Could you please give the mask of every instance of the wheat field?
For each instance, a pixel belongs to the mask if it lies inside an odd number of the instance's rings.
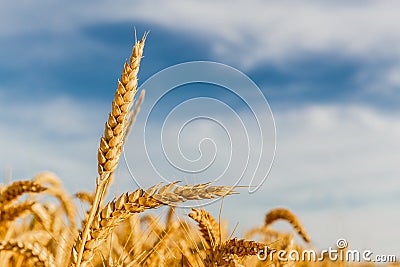
[[[147,34],[134,44],[130,58],[124,65],[105,126],[103,135],[100,139],[97,157],[98,163],[98,175],[94,192],[77,192],[71,195],[63,188],[61,180],[54,173],[44,172],[38,174],[29,180],[21,180],[0,186],[0,266],[165,266],[344,266],[349,264],[342,261],[333,262],[326,259],[316,262],[306,260],[296,261],[282,261],[275,255],[266,255],[266,260],[260,260],[258,256],[273,250],[294,251],[302,252],[316,236],[310,238],[297,217],[291,211],[281,208],[276,208],[267,213],[259,227],[247,231],[243,237],[236,237],[234,233],[229,234],[227,224],[216,219],[206,210],[193,208],[185,219],[176,215],[177,203],[221,197],[230,197],[237,192],[236,188],[206,184],[185,185],[177,182],[165,185],[158,184],[148,188],[140,188],[124,193],[107,203],[105,201],[108,189],[114,178],[114,172],[118,165],[124,143],[134,122],[144,98],[144,90],[135,101],[138,84],[137,74],[140,66]],[[273,223],[279,219],[288,222],[293,228],[293,232],[283,232],[274,230]],[[159,215],[145,211],[156,209],[165,206],[168,213]],[[79,225],[78,209],[83,206],[88,210]],[[303,240],[300,245],[295,241],[296,234]]]

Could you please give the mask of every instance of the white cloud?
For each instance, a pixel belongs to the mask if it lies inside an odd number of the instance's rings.
[[[42,57],[56,61],[62,57],[80,56],[70,47],[81,46],[90,47],[104,53],[103,45],[85,37],[80,31],[84,26],[116,22],[148,23],[151,31],[151,25],[159,25],[179,34],[183,34],[188,38],[195,37],[204,41],[215,59],[228,64],[233,64],[243,69],[255,68],[266,62],[273,64],[277,67],[289,67],[293,61],[309,58],[313,54],[331,55],[333,60],[338,57],[362,63],[354,79],[363,88],[363,92],[371,93],[372,98],[380,94],[398,96],[398,72],[400,64],[400,33],[395,26],[400,24],[400,18],[397,12],[400,8],[400,3],[394,0],[378,1],[338,1],[334,2],[322,1],[258,1],[249,2],[240,1],[219,2],[209,1],[176,1],[172,3],[161,1],[149,1],[143,2],[121,1],[115,2],[99,1],[95,4],[77,1],[68,7],[49,1],[42,1],[40,5],[34,2],[27,2],[22,6],[11,1],[2,4],[0,12],[0,36],[5,40],[13,40],[17,47],[20,42],[27,43],[36,33],[40,36],[53,35],[52,42],[43,43],[39,46],[32,44],[32,51],[26,53],[20,50],[21,57],[7,59],[8,52],[2,56],[12,66],[24,66],[30,59],[38,60]],[[66,39],[71,41],[64,45]]]
[[[378,68],[375,66],[369,67],[365,67],[362,71],[358,73],[356,77],[356,81],[360,84],[363,89],[362,94],[376,98],[377,96],[384,97],[390,99],[395,100],[394,103],[396,103],[400,96],[400,64],[394,63],[389,64],[384,64]],[[394,60],[398,60],[398,58],[394,58]]]
[[[173,4],[160,1],[152,1],[139,5],[122,3],[118,6],[114,6],[108,14],[109,19],[137,19],[158,24],[174,30],[182,30],[187,33],[209,39],[215,52],[221,55],[221,59],[236,61],[251,65],[267,60],[281,62],[281,60],[303,57],[305,53],[330,53],[372,59],[384,57],[400,56],[397,49],[400,43],[400,34],[394,26],[400,23],[397,13],[400,4],[396,1],[368,1],[361,4],[342,1],[334,3],[315,1],[278,1],[252,1],[251,3],[239,1],[221,2],[200,2],[180,1]],[[164,12],[154,12],[155,7]],[[91,14],[98,13],[95,9]],[[110,7],[105,4],[104,9]]]
[[[0,117],[0,137],[3,153],[0,154],[0,170],[10,169],[12,173],[12,180],[29,179],[39,171],[49,170],[57,173],[69,189],[90,189],[94,184],[94,178],[96,174],[96,154],[98,142],[103,124],[102,120],[105,115],[101,116],[98,112],[100,105],[97,104],[97,110],[92,106],[96,103],[80,103],[65,97],[54,99],[42,99],[37,97],[33,100],[16,101],[16,96],[11,96],[3,93],[0,102],[2,109]],[[81,182],[78,187],[74,187],[77,181]]]
[[[218,54],[225,60],[231,58],[232,62],[238,61],[250,65],[268,60],[278,62],[287,59],[303,57],[305,53],[332,53],[369,59],[399,57],[400,32],[394,26],[400,23],[398,15],[399,2],[391,0],[385,1],[372,1],[356,2],[338,1],[333,3],[316,1],[254,1],[250,3],[241,1],[220,2],[206,1],[176,1],[172,4],[162,1],[151,1],[139,3],[128,1],[120,1],[116,3],[100,1],[94,6],[90,3],[75,2],[73,8],[63,7],[61,12],[59,5],[51,1],[45,1],[40,5],[33,3],[34,7],[27,3],[22,7],[12,2],[5,3],[1,13],[0,35],[12,36],[36,32],[73,32],[83,25],[117,21],[142,21],[161,25],[177,32],[182,31],[210,41],[213,51]],[[163,12],[153,12],[160,9]]]

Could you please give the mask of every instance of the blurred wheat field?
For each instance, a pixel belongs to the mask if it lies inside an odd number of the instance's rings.
[[[229,196],[237,192],[232,187],[207,184],[183,185],[177,182],[164,185],[158,184],[146,189],[141,188],[122,194],[106,204],[105,197],[116,170],[124,143],[134,122],[144,98],[144,91],[135,102],[138,83],[137,77],[147,34],[133,46],[131,57],[124,65],[106,123],[103,135],[100,139],[98,153],[98,175],[94,192],[78,192],[71,194],[64,189],[61,181],[55,174],[47,172],[39,173],[30,180],[22,180],[2,185],[0,191],[0,266],[163,266],[346,266],[350,264],[343,261],[332,261],[327,258],[320,261],[307,260],[291,261],[284,261],[270,251],[295,251],[300,254],[306,249],[312,248],[310,243],[315,237],[310,238],[297,216],[287,209],[276,208],[267,213],[259,227],[247,231],[244,236],[239,238],[228,232],[227,224],[217,220],[206,210],[193,208],[186,218],[177,215],[175,205],[182,202]],[[273,223],[278,220],[287,221],[293,228],[293,232],[283,232],[274,230]],[[152,210],[165,206],[168,213],[158,215],[146,213],[147,210]],[[78,211],[80,207],[86,207],[87,211],[80,225],[76,224],[79,217]],[[299,244],[294,240],[297,234],[304,241]],[[266,256],[264,261],[260,259],[260,255]]]

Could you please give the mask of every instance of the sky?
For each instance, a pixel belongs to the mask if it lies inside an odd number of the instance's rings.
[[[400,5],[398,1],[220,1],[176,1],[172,4],[161,1],[95,1],[69,1],[68,5],[59,1],[2,1],[0,11],[0,137],[3,152],[0,156],[0,167],[4,174],[11,173],[11,180],[29,179],[42,170],[56,173],[70,192],[93,189],[97,173],[96,151],[123,64],[129,56],[136,27],[137,37],[149,30],[138,81],[146,90],[145,103],[125,147],[125,159],[120,165],[110,196],[162,181],[210,182],[231,185],[240,178],[240,185],[248,184],[255,170],[255,182],[260,182],[272,164],[268,177],[257,191],[250,194],[246,188],[239,190],[240,194],[228,197],[223,202],[222,217],[229,219],[231,229],[239,222],[236,234],[240,237],[245,229],[262,225],[265,213],[276,207],[287,207],[297,215],[312,239],[312,245],[322,249],[334,245],[337,239],[346,237],[352,249],[371,249],[377,254],[399,254],[400,154],[400,33],[398,29]],[[234,84],[234,92],[216,84],[193,83],[177,87],[165,94],[169,88],[166,80],[151,82],[157,73],[176,64],[191,61],[211,61],[229,66],[249,78],[260,90],[246,89],[246,84]],[[216,216],[221,203],[217,202],[206,207]],[[216,72],[216,78],[230,78],[229,73]],[[258,129],[255,118],[265,122],[264,126]],[[183,77],[170,75],[171,81]],[[289,231],[288,225],[276,225]],[[171,162],[182,169],[171,168]]]

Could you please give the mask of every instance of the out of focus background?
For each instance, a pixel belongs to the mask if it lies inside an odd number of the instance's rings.
[[[262,224],[266,211],[276,207],[287,207],[295,213],[308,231],[314,246],[322,249],[335,245],[337,239],[346,238],[352,249],[370,249],[376,254],[399,254],[400,188],[400,30],[400,2],[396,1],[182,1],[167,2],[161,1],[76,1],[2,1],[0,5],[0,166],[4,183],[9,176],[13,180],[28,179],[40,171],[47,170],[57,173],[71,193],[80,190],[93,190],[97,173],[96,158],[97,149],[123,63],[128,58],[134,39],[134,26],[139,37],[146,31],[150,30],[139,75],[139,84],[156,73],[174,64],[195,60],[209,60],[229,65],[245,73],[257,84],[268,101],[275,118],[277,145],[275,160],[270,173],[259,190],[251,194],[245,188],[237,190],[242,194],[226,198],[223,203],[221,217],[228,219],[231,229],[239,222],[235,235],[240,236],[244,230]],[[217,127],[198,124],[184,138],[189,159],[196,159],[216,148],[206,143],[198,147],[198,141],[216,134],[215,140],[226,134]],[[125,158],[130,169],[138,172],[134,178],[151,184],[161,180],[139,162],[147,160],[128,141]],[[124,161],[119,168],[110,197],[126,190],[134,190],[137,186]],[[205,92],[202,96],[225,95],[219,89],[203,88],[189,87],[186,92]],[[128,140],[135,140],[135,133],[142,134],[145,118],[140,116]],[[160,109],[151,122],[161,127],[168,110]],[[182,93],[169,95],[168,102],[171,108],[180,104]],[[234,95],[223,99],[237,111],[242,103],[234,103]],[[156,99],[152,98],[151,88],[145,88],[148,94],[145,103],[152,105]],[[221,202],[206,206],[217,216]],[[213,179],[197,173],[197,182],[207,182]],[[229,125],[231,119],[220,113],[217,118]],[[178,175],[171,180],[187,180],[186,174]],[[215,154],[222,153],[227,146],[223,144]],[[269,166],[270,162],[260,162],[261,167]],[[171,141],[163,140],[169,144],[177,139],[170,135]],[[246,117],[246,110],[237,112]],[[232,150],[245,148],[232,146]],[[253,129],[246,129],[251,136]]]

